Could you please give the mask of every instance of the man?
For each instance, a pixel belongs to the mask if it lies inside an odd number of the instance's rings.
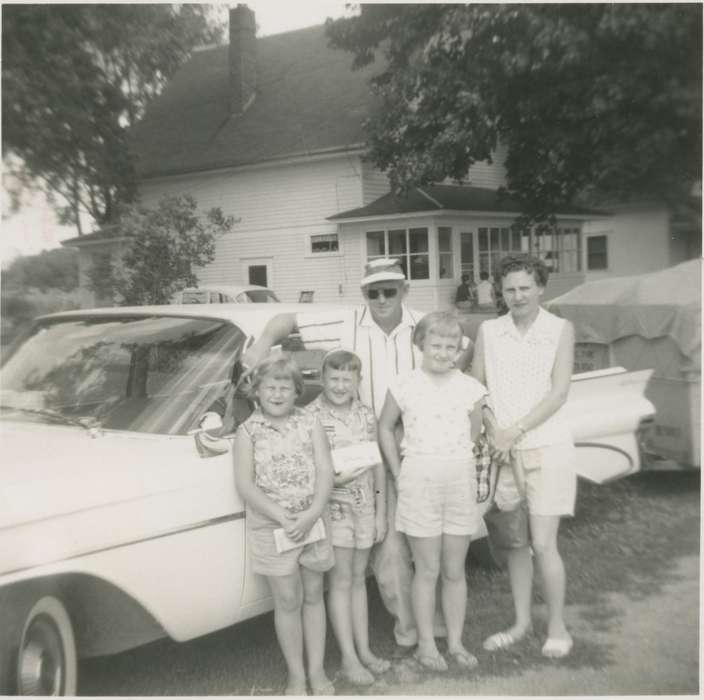
[[[413,330],[423,314],[408,308],[404,303],[409,286],[399,262],[393,259],[378,259],[367,264],[360,286],[366,303],[355,308],[329,311],[314,310],[290,314],[279,314],[268,323],[261,336],[242,357],[242,365],[253,367],[266,356],[270,348],[298,329],[306,348],[330,350],[340,346],[353,350],[362,360],[361,401],[373,409],[378,419],[383,406],[390,378],[420,365],[421,353],[412,342]],[[410,550],[405,537],[394,528],[397,495],[393,481],[387,474],[387,511],[389,527],[386,538],[372,551],[371,564],[386,608],[395,618],[394,633],[397,645],[394,656],[398,658],[410,652],[418,641],[411,603],[412,564]],[[469,365],[473,346],[469,340],[456,365],[463,370]],[[437,626],[438,637],[443,634],[442,628]]]
[[[470,274],[464,273],[461,277],[461,283],[456,290],[455,301],[456,308],[461,311],[470,311],[475,303],[475,297],[474,290],[470,282]]]

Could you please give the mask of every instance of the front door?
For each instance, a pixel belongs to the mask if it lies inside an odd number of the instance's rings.
[[[249,259],[243,260],[243,276],[246,283],[266,287],[271,287],[273,283],[272,276],[272,259],[267,258],[263,259]]]

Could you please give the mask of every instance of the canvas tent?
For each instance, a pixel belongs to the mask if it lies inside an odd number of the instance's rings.
[[[644,395],[654,403],[657,412],[652,447],[657,454],[685,465],[700,466],[701,340],[701,300],[702,260],[696,259],[653,273],[587,282],[546,303],[551,311],[574,322],[576,334],[576,369],[581,370],[620,365],[630,370],[650,368],[655,370]]]

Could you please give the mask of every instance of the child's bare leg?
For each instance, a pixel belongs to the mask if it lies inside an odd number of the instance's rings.
[[[465,561],[470,540],[470,536],[465,536],[442,534],[442,605],[447,631],[448,654],[453,655],[459,655],[463,657],[463,666],[467,663],[475,663],[473,657],[469,655],[462,642],[462,637],[465,618],[467,595],[467,590],[465,574]]]
[[[368,627],[368,600],[366,584],[366,570],[371,548],[354,550],[352,562],[352,590],[351,594],[352,610],[352,623],[354,639],[359,660],[372,671],[380,673],[391,667],[389,662],[374,655],[370,649]]]
[[[412,551],[415,567],[412,589],[413,607],[418,634],[418,644],[417,655],[423,665],[431,667],[430,659],[435,659],[439,670],[446,670],[439,665],[444,665],[437,648],[433,632],[433,621],[436,599],[436,586],[440,570],[441,548],[441,537],[417,537],[409,536],[408,540]]]
[[[374,679],[363,666],[355,649],[356,616],[358,612],[354,609],[353,586],[353,561],[357,552],[353,548],[345,547],[335,547],[335,564],[329,575],[330,585],[328,596],[328,607],[333,628],[342,657],[342,671],[346,678],[354,683],[363,684],[371,684]]]
[[[303,589],[300,574],[298,572],[285,576],[267,576],[274,601],[274,617],[277,639],[287,665],[288,673],[287,690],[300,691],[306,689],[306,678],[303,657],[303,639],[301,610],[303,599]]]
[[[307,656],[308,668],[308,678],[313,689],[322,689],[331,684],[326,675],[323,666],[326,632],[326,621],[323,597],[323,574],[300,566],[303,589],[303,609],[302,613],[303,631],[303,639]]]

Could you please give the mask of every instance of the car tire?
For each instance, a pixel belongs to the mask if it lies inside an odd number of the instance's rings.
[[[36,591],[26,590],[8,601],[13,607],[13,624],[1,632],[0,656],[4,658],[0,663],[0,689],[5,693],[17,695],[54,695],[71,696],[77,693],[77,655],[72,623],[64,604],[56,597]]]

